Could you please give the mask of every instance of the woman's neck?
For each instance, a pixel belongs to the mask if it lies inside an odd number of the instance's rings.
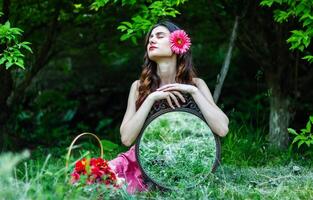
[[[174,83],[175,83],[176,71],[176,57],[173,57],[169,58],[163,59],[157,62],[157,73],[161,80],[160,87],[167,84]]]

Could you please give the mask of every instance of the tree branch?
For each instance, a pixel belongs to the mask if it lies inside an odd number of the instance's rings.
[[[26,73],[24,80],[17,86],[13,94],[12,98],[10,102],[10,106],[14,105],[15,104],[21,100],[24,96],[25,91],[26,89],[30,84],[32,80],[43,67],[47,64],[51,57],[49,52],[51,51],[52,46],[55,39],[57,30],[59,13],[60,11],[60,6],[58,6],[54,12],[54,16],[51,23],[50,29],[46,38],[46,40],[39,53],[34,65],[32,67],[28,73]]]

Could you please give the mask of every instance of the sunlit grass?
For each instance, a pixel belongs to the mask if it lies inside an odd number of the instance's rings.
[[[80,188],[74,187],[69,184],[64,172],[65,162],[64,156],[67,148],[62,149],[58,148],[42,149],[31,153],[30,158],[28,153],[17,154],[5,153],[0,154],[0,199],[10,200],[29,199],[280,199],[313,199],[313,161],[311,157],[302,157],[301,154],[285,151],[280,151],[268,149],[267,144],[264,139],[249,135],[250,129],[233,127],[227,137],[222,139],[222,164],[215,173],[208,176],[205,181],[192,190],[179,190],[168,192],[163,192],[156,190],[130,195],[123,189],[114,192],[101,188],[91,191],[92,188]],[[106,159],[112,159],[119,153],[125,149],[119,147],[115,152],[105,153]],[[98,155],[98,150],[95,146],[92,155]]]

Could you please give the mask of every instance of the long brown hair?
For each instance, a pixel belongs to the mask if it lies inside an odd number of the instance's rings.
[[[139,95],[136,101],[136,109],[137,111],[145,99],[148,95],[156,90],[159,86],[161,81],[160,78],[157,74],[157,64],[153,61],[149,59],[146,49],[149,42],[149,38],[152,30],[158,26],[164,26],[171,32],[181,29],[178,26],[171,22],[167,21],[163,21],[153,26],[147,34],[145,40],[145,49],[144,62],[142,66],[142,72],[140,76],[139,91]],[[196,72],[193,65],[192,60],[192,56],[190,48],[186,53],[177,55],[176,75],[175,78],[176,83],[189,84],[195,85],[193,78],[196,77]]]

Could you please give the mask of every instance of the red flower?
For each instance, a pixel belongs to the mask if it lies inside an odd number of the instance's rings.
[[[170,35],[171,49],[174,53],[179,54],[183,54],[187,52],[191,45],[191,42],[189,37],[185,31],[183,30],[177,30],[173,32]]]
[[[83,158],[83,159],[77,162],[76,161],[75,167],[75,171],[80,174],[81,173],[86,174],[86,162],[87,164],[86,158]]]
[[[111,179],[115,181],[116,179],[117,181],[117,178],[115,174],[116,173],[111,173],[110,176],[111,174]]]
[[[72,176],[71,181],[72,185],[73,184],[80,180],[80,175],[87,175],[87,178],[86,183],[88,184],[99,183],[103,183],[107,185],[107,186],[112,185],[116,188],[120,188],[123,181],[117,178],[116,174],[115,173],[109,166],[107,161],[101,158],[91,158],[90,161],[85,158],[83,158],[83,159],[77,162],[76,161],[74,172],[70,175]],[[90,169],[87,173],[87,168]]]
[[[78,174],[75,170],[71,175],[71,182],[72,184],[76,183],[79,179],[80,177],[79,172]]]
[[[91,166],[91,173],[97,178],[103,177],[101,176],[105,174],[105,172],[104,171],[100,169],[100,167],[95,166]]]
[[[110,180],[106,180],[103,182],[107,185],[111,184],[110,183]]]

